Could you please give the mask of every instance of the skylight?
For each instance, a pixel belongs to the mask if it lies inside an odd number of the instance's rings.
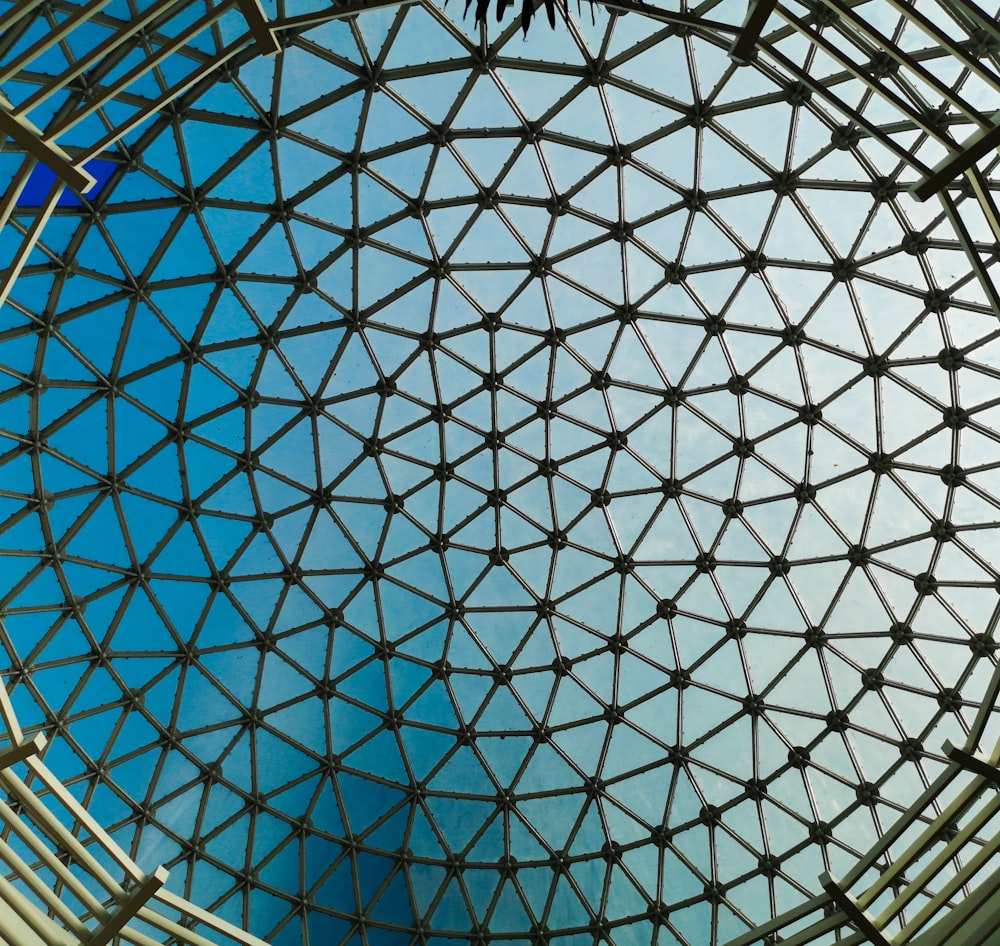
[[[770,55],[741,67],[726,55],[735,32],[721,6],[714,29],[598,10],[554,31],[510,25],[481,35],[452,7],[420,3],[377,10],[301,33],[274,59],[249,56],[129,140],[124,169],[80,207],[57,208],[0,317],[3,628],[16,709],[24,724],[58,732],[46,764],[77,791],[141,867],[165,863],[173,890],[274,943],[520,942],[719,944],[816,892],[823,869],[842,873],[941,768],[941,741],[962,742],[993,668],[998,504],[997,331],[989,294],[997,249],[972,189],[951,185],[943,206],[905,193],[944,150],[823,52],[775,23]],[[986,81],[914,38],[924,64],[971,98],[992,94]],[[911,42],[899,18],[881,24]]]

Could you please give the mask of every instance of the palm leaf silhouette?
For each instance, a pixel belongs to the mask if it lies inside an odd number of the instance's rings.
[[[557,19],[557,5],[561,5],[564,14],[568,14],[567,0],[542,0],[550,27],[555,28]],[[536,11],[536,0],[522,0],[520,18],[522,29],[526,34]],[[486,23],[489,11],[490,0],[475,0],[475,24],[478,26]],[[506,10],[509,5],[507,0],[496,0],[495,14],[497,22],[502,22]],[[465,13],[468,13],[473,4],[473,0],[465,0]]]

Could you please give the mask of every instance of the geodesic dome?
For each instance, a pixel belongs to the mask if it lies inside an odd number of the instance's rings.
[[[384,6],[344,19],[311,9],[264,7],[283,29],[280,55],[236,54],[90,161],[95,189],[54,206],[1,311],[2,621],[8,687],[23,724],[56,735],[46,759],[140,864],[167,863],[175,890],[274,943],[721,943],[817,891],[817,874],[851,865],[941,768],[940,743],[966,735],[995,668],[997,482],[995,259],[989,154],[925,204],[908,194],[994,107],[994,39],[980,24],[949,48],[875,0],[856,9],[793,5],[765,29],[755,60],[743,66],[727,54],[744,18],[740,5],[585,14],[555,31],[470,27],[455,6]],[[50,183],[32,171],[2,236],[15,249],[33,230]],[[73,5],[48,2],[8,37],[7,63],[61,24]],[[172,79],[155,75],[86,120],[113,127],[119,105],[139,113]],[[10,102],[27,101],[55,66],[43,57],[3,86]],[[152,19],[120,70],[168,45]],[[219,27],[183,53],[200,64],[231,38]],[[139,11],[121,1],[86,27],[111,32]],[[70,157],[100,136],[84,121],[63,144]],[[63,111],[98,95],[103,75],[60,100]],[[73,63],[94,33],[44,55]],[[880,46],[850,18],[861,17],[897,45]]]

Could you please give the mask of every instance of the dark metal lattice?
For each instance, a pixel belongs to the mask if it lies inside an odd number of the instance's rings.
[[[993,555],[998,504],[993,231],[975,186],[949,185],[942,204],[914,202],[904,190],[940,157],[943,145],[789,26],[765,32],[756,62],[743,68],[726,56],[742,18],[721,6],[655,17],[607,12],[556,31],[473,31],[432,5],[412,4],[283,34],[286,50],[272,61],[245,51],[108,154],[120,166],[94,200],[55,210],[2,311],[3,636],[20,717],[62,737],[47,758],[138,860],[167,861],[182,893],[277,943],[419,942],[719,943],[814,891],[819,871],[842,872],[939,771],[942,738],[962,740],[993,667],[998,578]],[[881,26],[930,73],[977,101],[991,94],[987,81],[912,35],[903,15]],[[818,7],[796,14],[823,37],[847,28]],[[34,211],[24,207],[3,236],[29,231]],[[937,110],[938,121],[964,131],[969,118]]]

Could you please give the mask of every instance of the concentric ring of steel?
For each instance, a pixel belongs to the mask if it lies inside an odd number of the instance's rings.
[[[730,62],[711,35],[607,14],[523,41],[512,29],[487,48],[438,9],[415,5],[329,25],[300,37],[277,61],[255,60],[148,132],[90,209],[58,213],[3,316],[4,636],[20,714],[60,736],[51,762],[144,862],[166,861],[186,894],[280,943],[506,941],[720,943],[814,889],[819,871],[848,863],[922,788],[943,738],[960,733],[992,666],[998,469],[994,325],[947,219],[899,194],[907,173],[850,133],[800,86]]]

